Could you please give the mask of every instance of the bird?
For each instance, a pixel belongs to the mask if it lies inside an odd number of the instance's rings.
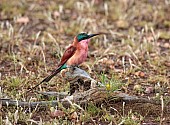
[[[81,33],[76,36],[75,36],[73,41],[71,45],[66,49],[62,57],[60,62],[55,70],[52,71],[50,75],[49,75],[45,78],[38,84],[34,86],[31,90],[32,90],[41,84],[45,82],[49,82],[52,78],[62,70],[70,67],[74,67],[79,65],[85,61],[87,57],[88,53],[88,43],[90,42],[90,38],[91,38],[98,35],[102,34],[104,33],[89,34],[85,33]]]

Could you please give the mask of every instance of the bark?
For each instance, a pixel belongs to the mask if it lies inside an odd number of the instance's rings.
[[[98,104],[106,100],[108,101],[117,102],[123,101],[127,103],[147,103],[156,104],[156,105],[161,103],[159,102],[145,98],[135,96],[131,96],[127,94],[123,93],[119,91],[110,92],[103,87],[101,88],[96,88],[90,89],[86,91],[82,92],[78,92],[78,93],[71,96],[67,96],[66,98],[62,98],[58,100],[48,101],[30,102],[19,101],[10,99],[0,99],[2,106],[13,106],[30,107],[34,107],[38,106],[42,107],[49,106],[55,106],[59,104],[57,103],[61,103],[64,107],[67,107],[73,104],[69,102],[72,102],[80,105],[84,105],[90,103],[88,102],[98,103]],[[52,96],[51,94],[49,95],[47,94],[45,95]]]
[[[37,92],[40,94],[47,96],[54,96],[58,99],[57,100],[49,101],[29,102],[15,100],[2,98],[0,100],[0,104],[3,106],[12,106],[31,107],[37,107],[35,106],[45,107],[50,105],[51,106],[55,106],[59,104],[57,103],[62,103],[63,106],[67,107],[74,104],[83,105],[87,104],[90,102],[97,103],[101,103],[106,100],[107,100],[113,103],[114,102],[125,101],[123,102],[130,103],[143,103],[160,104],[160,102],[159,102],[145,98],[135,96],[131,96],[125,93],[123,93],[120,91],[113,91],[107,90],[103,84],[91,78],[88,74],[88,73],[83,70],[79,68],[74,68],[67,71],[63,74],[64,76],[70,83],[72,85],[76,83],[76,86],[78,83],[78,87],[82,85],[84,86],[82,87],[87,87],[87,83],[86,83],[88,80],[89,89],[82,89],[84,90],[80,91],[79,92],[80,88],[78,88],[78,91],[74,91],[71,96],[67,95],[69,94],[65,92],[60,93],[56,92]]]

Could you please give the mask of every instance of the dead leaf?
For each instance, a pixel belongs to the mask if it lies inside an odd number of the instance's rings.
[[[106,58],[102,58],[104,59],[100,59],[97,63],[98,64],[103,64],[108,66],[112,69],[114,69],[114,61],[110,59]]]
[[[16,20],[17,23],[26,24],[30,21],[28,17],[21,17]]]
[[[144,92],[147,94],[153,93],[154,89],[153,87],[147,87]]]
[[[71,119],[77,119],[78,117],[78,116],[77,112],[73,112],[71,115]]]
[[[116,23],[116,24],[118,28],[122,28],[125,29],[129,27],[129,25],[127,21],[123,20],[118,20]]]
[[[166,48],[170,48],[170,44],[168,43],[164,43],[163,47],[164,46]]]
[[[104,1],[102,0],[94,0],[94,3],[98,5],[102,3]]]
[[[51,112],[51,116],[54,117],[61,117],[65,116],[65,113],[63,111],[59,110],[56,109],[55,111]]]
[[[166,61],[165,60],[165,64],[164,62],[165,66],[170,67],[170,62]]]
[[[143,77],[145,76],[145,73],[141,71],[138,71],[134,73],[136,76]]]
[[[53,15],[55,19],[56,18],[60,16],[60,14],[58,11],[54,11]]]

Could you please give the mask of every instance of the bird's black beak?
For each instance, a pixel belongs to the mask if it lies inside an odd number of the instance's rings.
[[[91,38],[95,36],[100,35],[102,33],[98,33],[96,34],[92,34],[88,35],[88,38]]]

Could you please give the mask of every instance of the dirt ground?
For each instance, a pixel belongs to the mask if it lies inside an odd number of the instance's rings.
[[[141,124],[145,125],[170,124],[170,33],[170,0],[141,0],[137,1],[133,0],[91,0],[82,1],[71,0],[69,1],[65,0],[51,1],[33,0],[23,1],[1,0],[0,9],[0,98],[9,98],[26,101],[38,101],[47,100],[40,95],[33,92],[26,96],[23,93],[38,83],[50,73],[54,69],[55,69],[68,45],[72,43],[74,36],[81,32],[92,33],[104,32],[107,35],[101,35],[92,39],[89,44],[89,50],[88,57],[82,67],[95,79],[102,82],[106,85],[112,85],[111,89],[119,90],[128,94],[162,101],[161,105],[157,105],[145,103],[130,103],[124,104],[123,102],[115,103],[106,101],[99,105],[91,103],[81,110],[74,107],[66,108],[61,105],[57,107],[49,107],[42,109],[37,108],[32,110],[26,108],[16,107],[4,107],[0,106],[1,123],[10,125],[42,124],[46,125],[55,124],[93,124],[137,125]],[[55,91],[60,92],[65,91],[69,91],[69,84],[59,74],[48,83],[44,83],[35,89],[39,91]],[[54,110],[56,114],[51,114]],[[118,82],[121,86],[117,85]]]

